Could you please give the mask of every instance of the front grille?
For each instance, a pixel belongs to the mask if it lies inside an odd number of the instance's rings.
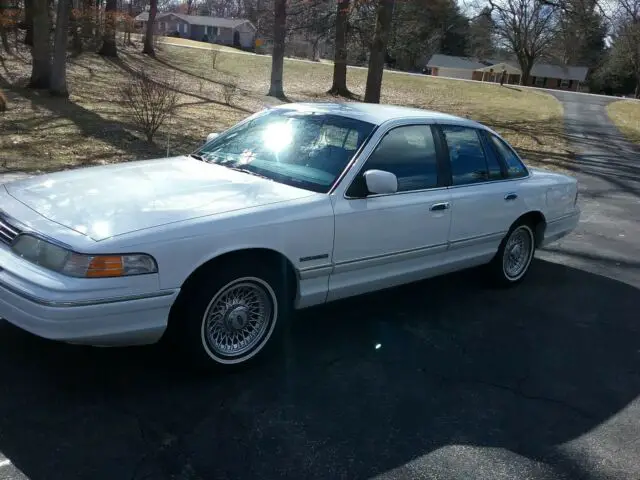
[[[0,241],[10,246],[16,238],[21,232],[18,228],[10,224],[7,219],[0,215]]]

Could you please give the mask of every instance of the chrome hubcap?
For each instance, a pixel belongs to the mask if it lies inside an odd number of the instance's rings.
[[[532,238],[529,230],[525,227],[518,227],[511,235],[508,240],[504,250],[503,267],[504,273],[511,279],[516,279],[522,276],[529,264],[532,250]]]
[[[253,350],[264,338],[273,319],[273,300],[272,296],[263,285],[252,281],[240,281],[228,285],[221,290],[212,301],[205,313],[203,328],[203,336],[212,353],[226,357],[240,357]]]

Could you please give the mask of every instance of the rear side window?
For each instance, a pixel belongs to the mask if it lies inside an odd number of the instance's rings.
[[[501,156],[507,167],[507,178],[519,178],[527,175],[527,170],[514,151],[503,141],[491,133],[487,132],[487,136],[497,152]]]
[[[453,125],[443,125],[441,128],[444,134],[448,148],[451,168],[452,180],[452,185],[463,185],[488,181],[490,176],[489,173],[490,170],[484,152],[481,140],[476,129],[472,128]]]

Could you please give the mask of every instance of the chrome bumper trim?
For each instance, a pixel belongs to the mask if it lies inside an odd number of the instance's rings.
[[[0,282],[0,288],[3,288],[10,292],[34,303],[48,307],[66,308],[73,307],[83,307],[87,306],[111,304],[115,303],[163,297],[174,295],[177,290],[165,290],[151,293],[110,297],[87,300],[59,301],[54,301],[46,300],[10,286],[3,282]]]

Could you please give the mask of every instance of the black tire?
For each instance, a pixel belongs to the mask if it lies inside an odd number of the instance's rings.
[[[495,256],[488,266],[490,276],[494,285],[501,287],[508,287],[516,285],[522,282],[529,272],[534,257],[536,245],[535,228],[530,222],[522,220],[513,224],[503,239]],[[529,244],[530,249],[526,257],[524,257],[524,263],[517,274],[510,274],[509,268],[505,266],[505,256],[508,254],[507,249],[511,239],[518,235],[524,235]]]
[[[168,332],[171,342],[191,365],[200,368],[228,371],[236,370],[255,363],[276,352],[280,347],[293,310],[293,294],[288,287],[290,283],[283,272],[288,271],[266,262],[240,258],[217,263],[199,272],[185,286],[172,310]],[[207,319],[219,300],[232,290],[246,288],[255,290],[257,296],[252,303],[268,304],[270,310],[266,325],[259,327],[255,343],[247,342],[252,346],[241,354],[223,353],[207,330],[212,324]],[[246,324],[250,324],[247,304],[230,308],[228,302],[226,313],[217,317],[221,320],[213,327],[220,336],[228,335],[232,328],[242,324],[240,317],[244,315]]]

